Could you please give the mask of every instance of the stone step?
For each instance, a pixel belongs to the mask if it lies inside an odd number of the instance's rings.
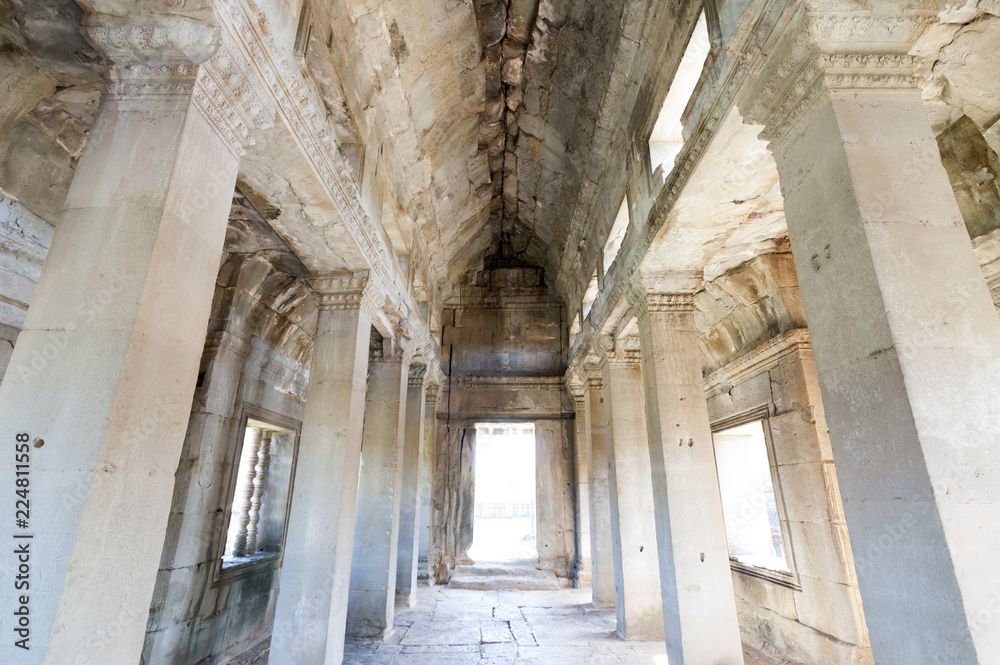
[[[552,571],[539,570],[529,565],[512,565],[485,563],[486,564],[462,565],[456,567],[448,584],[448,588],[479,590],[511,589],[524,590],[558,590],[560,586],[559,581]]]

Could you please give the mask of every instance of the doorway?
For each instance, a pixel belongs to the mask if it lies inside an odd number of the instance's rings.
[[[476,425],[475,458],[474,540],[468,555],[477,562],[505,562],[534,560],[538,556],[536,542],[536,439],[534,423],[480,423]]]

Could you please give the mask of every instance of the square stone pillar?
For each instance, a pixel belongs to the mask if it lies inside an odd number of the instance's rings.
[[[165,535],[177,467],[189,417],[240,158],[248,135],[238,133],[222,118],[243,113],[222,99],[205,99],[206,85],[228,87],[206,61],[218,47],[218,31],[192,19],[165,16],[120,18],[89,15],[84,32],[106,57],[104,91],[26,318],[0,390],[0,430],[6,451],[0,460],[0,472],[14,496],[15,441],[25,444],[20,463],[28,464],[25,521],[15,525],[13,497],[7,534],[29,552],[30,588],[16,589],[12,578],[0,588],[0,606],[12,613],[23,605],[30,614],[30,637],[21,649],[11,620],[5,620],[0,662],[25,664],[81,662],[130,665],[139,661]],[[160,44],[154,52],[136,47],[152,28]],[[0,557],[0,568],[18,569],[12,544]],[[235,74],[248,99],[254,97],[256,85]]]
[[[641,370],[645,396],[665,635],[668,657],[672,665],[741,665],[743,660],[725,528],[695,322],[693,295],[647,294],[637,306],[641,349]]]
[[[607,447],[605,433],[606,422],[604,410],[603,385],[602,373],[599,367],[588,365],[585,390],[586,410],[586,447],[588,460],[590,505],[590,526],[592,577],[592,595],[594,607],[609,608],[614,606],[614,572],[608,475]]]
[[[974,664],[995,662],[1000,649],[1000,571],[993,562],[1000,545],[1000,411],[996,392],[1000,370],[1000,324],[940,156],[914,77],[915,58],[907,54],[913,41],[936,14],[936,4],[929,9],[835,14],[801,12],[786,30],[741,106],[746,120],[762,124],[780,175],[788,228],[809,329],[874,658],[879,665],[922,663]]]
[[[590,519],[589,467],[588,463],[586,398],[582,384],[571,387],[575,413],[574,426],[574,434],[576,497],[577,553],[575,577],[575,583],[578,588],[590,586],[592,578]]]
[[[606,434],[611,527],[615,585],[615,600],[617,631],[622,639],[637,640],[662,640],[664,636],[663,608],[659,579],[659,565],[650,460],[639,353],[638,349],[617,348],[607,353],[604,370]],[[624,347],[625,341],[619,340],[616,347]]]
[[[364,304],[367,272],[350,275],[314,275],[309,279],[320,300],[319,316],[300,442],[269,657],[269,665],[337,665],[342,661],[353,548],[371,330],[371,319]]]
[[[365,415],[354,546],[351,571],[346,635],[353,638],[385,638],[392,629],[396,588],[405,421],[408,384],[408,364],[394,339],[385,338],[382,351],[376,351],[369,363],[368,385],[365,400]]]
[[[421,505],[420,486],[423,474],[425,399],[424,380],[425,364],[410,369],[406,397],[403,459],[402,464],[402,484],[399,514],[399,532],[395,594],[409,606],[414,605],[417,581],[419,536],[421,528]]]
[[[418,570],[418,580],[427,580],[429,584],[434,584],[430,561],[432,502],[434,482],[434,470],[437,434],[436,429],[437,422],[436,413],[439,386],[435,383],[430,383],[425,389],[424,437],[420,484],[420,506]]]

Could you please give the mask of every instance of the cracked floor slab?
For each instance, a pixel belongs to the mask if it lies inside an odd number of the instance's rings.
[[[396,607],[395,630],[385,642],[359,641],[346,643],[344,665],[549,665],[668,665],[664,643],[656,641],[623,641],[616,635],[614,610],[598,610],[591,607],[591,589],[564,589],[556,591],[474,590],[420,587],[414,607]],[[748,652],[745,656],[746,665],[774,665],[759,654]]]

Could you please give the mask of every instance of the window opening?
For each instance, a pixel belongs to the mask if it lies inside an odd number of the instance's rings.
[[[493,562],[532,560],[538,557],[536,543],[536,490],[535,479],[536,443],[534,425],[530,423],[510,424],[485,423],[476,425],[474,541],[468,556],[479,562]]]
[[[788,551],[781,498],[771,454],[766,418],[714,432],[713,436],[719,483],[731,560],[751,567],[764,569],[791,576],[792,568]]]
[[[629,226],[630,219],[630,215],[627,196],[625,196],[613,224],[603,250],[603,274],[606,275],[619,253]]]
[[[279,556],[284,538],[286,519],[290,500],[297,441],[297,430],[247,416],[243,431],[230,505],[230,512],[222,558],[222,569]]]
[[[583,296],[581,306],[582,318],[586,320],[597,297],[599,292],[598,272],[600,268],[595,268],[594,273]]]
[[[682,57],[658,116],[649,140],[651,168],[654,173],[658,167],[662,165],[664,176],[671,171],[676,157],[684,144],[682,116],[702,74],[711,47],[705,12],[702,11]]]

